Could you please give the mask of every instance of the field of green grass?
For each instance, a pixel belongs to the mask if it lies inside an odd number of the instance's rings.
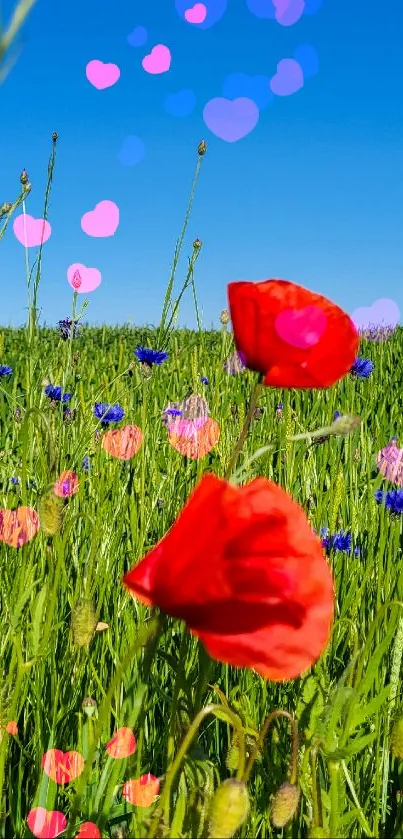
[[[365,344],[362,354],[373,359],[376,367],[369,381],[348,378],[324,393],[264,390],[260,403],[263,413],[254,419],[239,463],[246,462],[244,481],[261,474],[281,484],[306,510],[313,527],[349,530],[361,552],[329,552],[337,589],[337,612],[330,643],[314,670],[292,682],[273,684],[250,672],[212,662],[179,622],[170,619],[156,630],[155,615],[130,597],[121,584],[122,576],[166,533],[200,476],[208,470],[222,476],[237,440],[250,396],[253,374],[246,371],[232,377],[223,371],[223,362],[234,348],[228,331],[209,333],[173,332],[168,361],[145,376],[140,364],[132,365],[134,347],[156,343],[152,330],[85,328],[70,346],[55,330],[40,330],[31,369],[30,410],[26,410],[28,387],[26,331],[2,330],[0,358],[14,369],[9,382],[2,379],[0,401],[0,477],[3,509],[26,505],[35,508],[58,474],[69,468],[79,476],[79,492],[65,501],[60,532],[50,536],[41,532],[21,549],[0,545],[1,655],[1,722],[17,721],[18,735],[3,733],[0,754],[2,836],[30,836],[26,815],[35,807],[62,811],[77,829],[82,821],[96,822],[103,836],[150,836],[154,808],[133,807],[122,796],[123,782],[150,772],[166,785],[180,744],[199,710],[209,704],[228,706],[242,721],[249,755],[267,716],[274,710],[286,711],[296,719],[299,731],[298,780],[302,795],[296,816],[284,830],[285,836],[400,836],[399,762],[390,755],[390,729],[401,700],[400,664],[403,646],[401,516],[393,517],[374,501],[374,492],[385,483],[374,469],[374,455],[401,426],[400,376],[403,337],[399,331],[385,344]],[[237,769],[230,718],[205,716],[173,778],[170,801],[165,799],[158,836],[206,836],[213,788]],[[293,743],[288,719],[279,716],[270,729],[249,778],[250,813],[238,836],[280,836],[270,821],[270,801],[288,775]],[[160,415],[168,403],[180,401],[191,392],[203,394],[222,432],[218,444],[202,459],[190,461],[171,447]],[[123,405],[126,421],[143,429],[144,445],[128,463],[109,457],[96,440],[93,404],[98,401]],[[85,772],[68,785],[58,785],[41,770],[42,755],[51,748],[78,751],[87,761]],[[333,436],[318,446],[285,438],[329,425],[335,410],[362,417],[361,429],[346,437]],[[74,394],[69,407],[78,413],[70,420],[43,394],[43,381],[61,382],[67,371],[66,389]],[[133,729],[138,744],[128,759],[113,759],[105,749],[115,731],[123,726]],[[84,645],[73,625],[77,602],[92,603],[97,618],[109,627],[94,634],[91,619],[84,615]],[[271,442],[274,448],[247,466],[248,457]],[[87,696],[97,702],[91,717],[82,705]],[[84,456],[90,457],[90,471],[81,469]],[[284,405],[282,418],[275,411],[280,400]],[[315,821],[324,831],[311,831]]]
[[[403,721],[401,678],[403,635],[402,514],[376,502],[375,491],[394,488],[376,469],[376,453],[401,434],[403,330],[397,329],[386,342],[362,341],[359,356],[372,360],[375,368],[367,379],[348,374],[334,386],[323,391],[263,388],[248,427],[244,425],[257,375],[244,369],[231,376],[222,365],[235,350],[230,328],[217,322],[217,331],[175,329],[178,308],[172,301],[173,282],[169,284],[160,327],[146,329],[81,326],[79,335],[39,326],[36,318],[42,249],[35,277],[27,268],[29,315],[27,328],[0,330],[0,363],[7,368],[0,376],[0,651],[2,674],[0,689],[0,837],[178,837],[403,837],[402,791]],[[131,597],[121,578],[166,534],[205,472],[224,477],[243,428],[247,432],[232,478],[242,485],[261,475],[280,485],[301,505],[313,529],[345,534],[326,550],[336,588],[336,610],[330,640],[315,666],[293,681],[271,682],[250,669],[238,669],[211,659],[184,624]],[[191,459],[173,447],[162,414],[169,404],[180,403],[192,393],[204,398],[221,435],[206,455]],[[124,408],[124,422],[142,430],[142,444],[128,461],[109,454],[102,445],[105,429],[93,413],[97,402]],[[134,357],[136,346],[167,350],[168,359],[149,368]],[[333,424],[334,413],[360,418],[347,433],[322,432]],[[198,318],[193,268],[202,243],[195,242],[183,291],[192,289]],[[34,528],[11,512],[24,507],[40,515]],[[49,391],[49,383],[72,395],[65,405]],[[6,221],[27,196],[25,186],[19,199],[6,210]],[[45,208],[45,219],[54,162],[54,140]],[[55,493],[58,478],[68,471],[71,478]],[[77,293],[73,295],[72,320],[77,316]],[[20,524],[21,543],[13,542]],[[187,538],[198,541],[197,529]]]

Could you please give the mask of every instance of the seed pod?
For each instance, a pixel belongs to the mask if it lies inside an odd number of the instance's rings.
[[[231,773],[237,769],[239,760],[239,748],[238,741],[236,737],[234,737],[228,750],[226,758],[226,764],[227,768]]]
[[[73,639],[73,644],[80,647],[88,646],[94,634],[97,623],[97,619],[93,603],[89,600],[80,600],[77,604],[72,613],[71,624]]]
[[[210,817],[210,837],[217,839],[230,839],[247,819],[250,807],[247,786],[243,781],[235,779],[228,779],[221,784],[216,791],[212,803]]]
[[[285,782],[279,788],[274,795],[271,807],[271,820],[274,826],[278,828],[284,827],[295,815],[298,807],[300,796],[300,790],[298,786]]]
[[[222,325],[226,325],[229,323],[230,317],[228,311],[224,309],[224,310],[221,311],[220,317],[220,321]]]
[[[95,712],[97,709],[97,704],[96,700],[91,697],[85,697],[82,703],[82,708],[84,712],[88,717],[92,717]]]
[[[395,720],[392,727],[390,742],[390,746],[391,752],[394,757],[399,759],[403,759],[403,717],[399,715]]]
[[[39,517],[41,530],[47,535],[52,536],[58,533],[61,529],[63,501],[52,490],[50,492],[41,497],[38,506]]]

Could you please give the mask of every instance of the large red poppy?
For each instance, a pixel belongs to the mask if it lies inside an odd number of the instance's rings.
[[[334,607],[333,580],[319,538],[314,534],[302,509],[284,490],[265,478],[258,478],[240,489],[213,475],[206,475],[199,483],[171,529],[149,554],[125,576],[123,582],[134,595],[159,607],[168,614],[186,621],[190,630],[199,637],[212,657],[235,666],[253,668],[265,677],[277,681],[294,678],[311,666],[325,648],[329,636]]]
[[[272,279],[260,282],[233,282],[228,285],[228,297],[236,348],[245,355],[247,368],[264,374],[264,384],[277,387],[304,388],[322,388],[331,386],[349,371],[356,357],[359,343],[359,335],[350,317],[340,308],[325,297],[285,280]]]

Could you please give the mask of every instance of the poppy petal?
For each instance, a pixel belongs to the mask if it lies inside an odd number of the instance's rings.
[[[284,490],[262,477],[240,488],[209,474],[200,481],[172,528],[150,553],[124,577],[124,583],[136,595],[148,599],[168,614],[183,619],[219,660],[239,666],[250,667],[274,680],[292,678],[311,665],[320,655],[328,641],[334,608],[333,579],[319,539],[313,532],[303,510]]]
[[[264,374],[264,384],[269,386],[297,388],[322,388],[329,387],[349,372],[357,353],[359,341],[359,335],[350,317],[338,306],[323,296],[288,281],[273,279],[256,283],[244,282],[229,283],[228,294],[236,348],[245,355],[248,368]]]

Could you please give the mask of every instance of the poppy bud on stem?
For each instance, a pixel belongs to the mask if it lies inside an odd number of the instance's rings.
[[[198,713],[191,724],[185,736],[174,760],[166,774],[166,780],[147,835],[147,839],[155,839],[163,814],[165,822],[169,826],[170,796],[172,785],[189,748],[201,724],[206,717],[212,714],[218,718],[230,723],[236,730],[239,740],[239,759],[237,775],[236,779],[232,779],[232,783],[237,782],[244,790],[245,785],[243,776],[245,772],[245,740],[243,726],[238,716],[228,708],[222,705],[209,704]],[[221,833],[223,837],[228,835],[225,833]],[[213,834],[218,837],[217,833]]]
[[[289,774],[289,781],[282,784],[275,794],[272,804],[272,811],[271,816],[273,824],[277,827],[284,827],[294,816],[299,803],[300,791],[297,784],[298,776],[298,751],[299,739],[297,722],[293,716],[286,711],[279,709],[270,713],[265,722],[261,730],[253,751],[247,764],[243,777],[245,784],[248,781],[255,761],[262,747],[267,734],[272,723],[275,718],[282,716],[289,720],[292,731],[292,750]]]

